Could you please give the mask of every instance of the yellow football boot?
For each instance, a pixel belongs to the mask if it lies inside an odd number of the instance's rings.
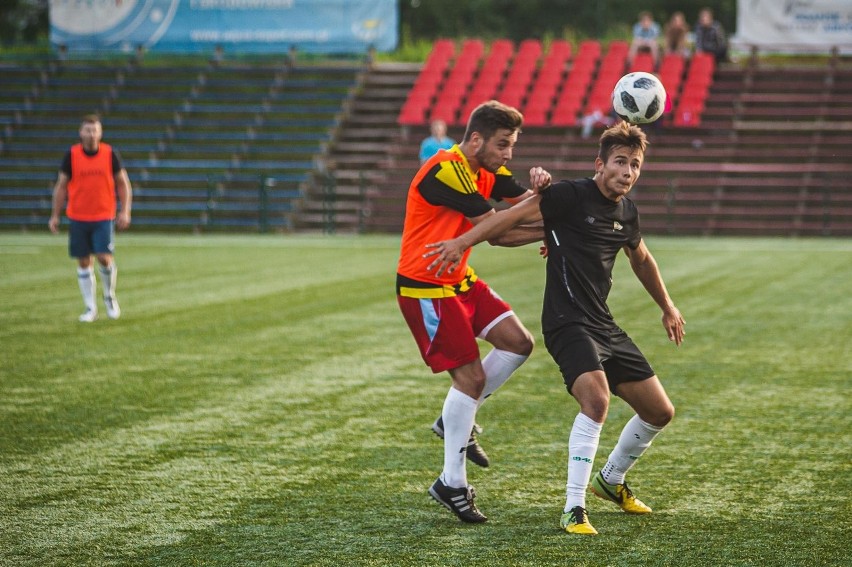
[[[585,535],[598,535],[597,531],[589,522],[586,510],[580,506],[575,506],[570,512],[566,512],[561,516],[560,525],[567,533]]]
[[[603,478],[600,472],[594,478],[589,488],[594,494],[600,498],[611,501],[619,506],[623,511],[633,514],[647,514],[652,512],[652,509],[637,498],[634,495],[626,483],[614,485],[608,484]]]

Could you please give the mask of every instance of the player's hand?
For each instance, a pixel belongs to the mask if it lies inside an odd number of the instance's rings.
[[[544,244],[540,245],[539,252],[540,256],[543,258],[547,258],[548,256],[548,248],[545,242]]]
[[[667,333],[669,340],[675,342],[679,347],[683,341],[685,334],[685,322],[679,310],[674,306],[663,312],[662,323]]]
[[[116,218],[116,227],[121,230],[123,230],[129,227],[131,222],[130,219],[130,212],[119,212]]]
[[[551,174],[542,168],[537,166],[530,169],[530,184],[532,191],[536,194],[550,186],[552,182]]]
[[[55,234],[58,233],[58,229],[59,227],[60,221],[59,217],[52,215],[49,220],[48,225],[50,231]]]
[[[445,272],[449,274],[453,272],[458,266],[461,261],[462,256],[466,248],[459,244],[457,239],[450,240],[427,244],[426,248],[433,248],[428,252],[424,253],[422,257],[427,258],[433,256],[437,256],[427,267],[428,271],[436,270],[436,276],[440,276]]]

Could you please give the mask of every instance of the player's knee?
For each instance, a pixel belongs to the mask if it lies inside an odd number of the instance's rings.
[[[606,419],[608,412],[609,398],[605,396],[588,398],[581,405],[581,412],[593,420],[598,423],[603,423]]]
[[[578,399],[582,413],[599,423],[603,423],[607,417],[610,397],[606,391],[601,392],[594,392],[583,394],[582,399]]]
[[[517,342],[515,353],[524,356],[529,356],[532,352],[534,348],[535,340],[531,333],[530,334],[527,330]]]
[[[670,403],[666,404],[666,405],[656,409],[652,415],[646,421],[653,426],[662,428],[673,420],[675,413],[675,407]]]

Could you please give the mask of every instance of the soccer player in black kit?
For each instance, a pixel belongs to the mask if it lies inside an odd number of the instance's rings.
[[[559,525],[570,534],[597,535],[588,518],[585,502],[586,486],[597,496],[613,502],[627,513],[648,514],[652,509],[633,495],[624,477],[674,415],[674,408],[652,367],[626,333],[615,322],[606,303],[612,283],[612,270],[618,251],[624,250],[638,279],[662,310],[662,323],[670,340],[680,346],[684,336],[684,319],[668,294],[656,262],[641,237],[637,207],[627,196],[639,177],[648,141],[640,127],[622,121],[601,134],[594,177],[555,183],[517,205],[491,216],[457,238],[429,245],[426,256],[437,256],[429,269],[453,270],[463,251],[478,243],[496,237],[516,226],[542,222],[547,249],[546,281],[541,323],[546,347],[557,364],[569,392],[581,406],[570,433],[566,502]],[[611,392],[625,400],[636,413],[625,426],[604,467],[591,479],[591,473],[600,435],[608,410]]]

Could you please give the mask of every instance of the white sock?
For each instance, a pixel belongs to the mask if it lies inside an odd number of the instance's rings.
[[[79,286],[83,299],[85,305],[88,310],[95,311],[97,310],[95,299],[95,290],[96,284],[94,272],[92,268],[82,268],[78,267],[77,272]]]
[[[481,406],[484,400],[505,383],[510,377],[514,371],[518,368],[527,360],[528,356],[494,348],[482,359],[482,364],[486,377],[485,385],[482,393],[478,401]]]
[[[441,478],[445,485],[456,488],[467,487],[466,466],[466,449],[474,421],[477,408],[477,400],[454,388],[450,388],[444,403],[442,414],[444,429],[444,466]]]
[[[575,419],[569,438],[568,476],[567,474],[565,513],[577,506],[585,507],[585,495],[589,482],[603,424],[597,423],[580,412]]]
[[[634,415],[625,426],[616,445],[609,456],[606,464],[601,471],[605,481],[609,484],[623,484],[626,473],[630,470],[637,460],[647,449],[663,428],[651,425],[640,419],[638,415]]]
[[[105,267],[99,264],[99,270],[101,274],[102,286],[105,298],[115,298],[115,290],[117,278],[117,268],[114,262],[109,267]]]

